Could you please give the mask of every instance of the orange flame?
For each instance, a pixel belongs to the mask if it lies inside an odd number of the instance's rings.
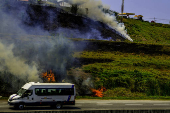
[[[51,73],[46,72],[42,74],[43,76],[42,77],[47,79],[48,82],[55,82],[55,78],[54,73],[53,74],[51,69],[50,72]]]
[[[91,89],[93,93],[93,96],[98,97],[103,97],[103,92],[106,91],[106,88],[102,87],[97,90],[95,89]]]

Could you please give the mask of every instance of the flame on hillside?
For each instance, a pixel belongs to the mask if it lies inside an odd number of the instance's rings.
[[[103,97],[103,92],[107,91],[106,90],[106,88],[104,87],[102,87],[97,90],[95,89],[91,89],[93,93],[93,96],[96,97]]]
[[[46,82],[55,82],[55,77],[53,72],[52,71],[51,69],[48,73],[48,71],[44,73],[41,74],[44,76],[42,76],[45,80],[46,78]]]

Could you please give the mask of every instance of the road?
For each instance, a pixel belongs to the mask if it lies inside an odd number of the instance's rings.
[[[59,109],[62,111],[64,110],[65,111],[72,110],[76,111],[85,110],[170,110],[170,100],[93,100],[87,99],[89,100],[79,99],[81,100],[76,100],[76,104],[72,106],[63,106],[63,109]],[[19,110],[16,110],[11,106],[8,105],[6,100],[0,100],[0,112],[6,111],[9,112],[15,112]],[[41,107],[25,107],[25,109],[21,111],[57,111],[57,109],[50,108],[49,106]]]

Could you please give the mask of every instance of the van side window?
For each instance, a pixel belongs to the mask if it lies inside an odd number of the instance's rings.
[[[47,94],[46,89],[41,89],[41,93],[42,95],[46,95]]]
[[[64,94],[69,95],[74,95],[74,89],[72,88],[66,88],[64,92]]]
[[[43,88],[36,88],[35,90],[35,94],[38,95],[47,95],[47,91],[46,90],[48,89],[45,88],[41,89]]]
[[[72,88],[36,88],[35,90],[35,94],[40,96],[47,95],[74,95],[74,89]]]
[[[72,88],[59,88],[55,89],[57,90],[57,95],[74,95],[74,89]]]
[[[40,95],[41,91],[39,89],[35,89],[35,93],[36,95]]]
[[[47,92],[48,95],[56,95],[56,89],[48,89]]]

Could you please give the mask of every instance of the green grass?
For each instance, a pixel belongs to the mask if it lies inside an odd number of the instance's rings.
[[[119,43],[121,42],[98,41],[89,41],[90,45],[94,45],[99,48],[96,50],[94,50],[90,47],[82,52],[75,52],[73,56],[80,59],[86,59],[86,64],[81,67],[85,73],[91,73],[94,84],[94,87],[97,89],[103,86],[109,90],[105,92],[104,97],[109,98],[117,98],[121,99],[122,97],[127,98],[143,98],[152,96],[156,96],[157,99],[161,96],[166,96],[164,97],[170,96],[170,90],[169,92],[170,82],[170,58],[169,54],[170,52],[169,45],[153,44],[127,43],[129,42]],[[116,45],[122,45],[115,49]]]
[[[83,71],[91,74],[94,83],[94,87],[97,89],[103,86],[108,90],[104,94],[103,98],[112,99],[169,99],[170,93],[169,89],[170,85],[170,29],[170,25],[158,24],[159,23],[152,24],[148,22],[143,22],[139,20],[129,19],[123,19],[123,23],[124,22],[129,35],[135,41],[133,42],[126,41],[124,42],[100,41],[90,40],[89,41],[85,40],[82,42],[89,44],[84,51],[78,51],[74,53],[74,58],[85,59],[86,63],[82,65]],[[83,98],[95,98],[93,97],[80,97]]]
[[[1,97],[0,100],[8,100],[9,97]]]
[[[170,100],[170,96],[149,96],[135,97],[128,97],[124,96],[110,97],[98,97],[84,96],[76,96],[76,99],[102,99],[107,100],[111,99],[116,100]]]
[[[143,21],[132,19],[123,19],[123,23],[124,22],[127,29],[128,33],[130,36],[134,41],[135,42],[145,43],[158,44],[168,44],[169,46],[170,42],[170,25],[157,23],[141,22]]]

